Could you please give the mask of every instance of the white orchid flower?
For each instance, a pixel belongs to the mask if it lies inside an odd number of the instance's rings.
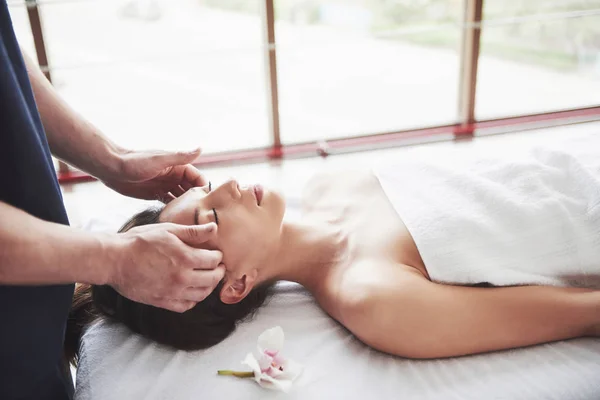
[[[219,375],[231,375],[239,377],[253,377],[261,387],[288,392],[290,389],[294,380],[302,373],[303,367],[299,364],[289,359],[285,359],[280,353],[283,347],[284,341],[284,333],[281,327],[277,326],[263,332],[258,339],[258,358],[252,353],[248,353],[242,364],[246,365],[252,369],[252,372],[218,371]]]

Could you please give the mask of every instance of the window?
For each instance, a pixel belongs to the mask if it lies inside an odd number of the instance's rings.
[[[273,146],[279,138],[284,145],[473,122],[473,103],[477,121],[584,107],[600,107],[600,0],[533,0],[529,1],[475,0],[178,0],[39,0],[52,81],[67,101],[118,143],[129,148],[179,149],[203,146],[205,153]],[[31,53],[35,51],[24,1],[8,1],[15,26],[24,47]],[[269,11],[271,3],[275,7],[274,19]],[[274,42],[266,41],[274,31]],[[479,21],[483,3],[483,20]]]
[[[478,119],[486,119],[567,109],[600,105],[600,0],[586,1],[582,0],[560,1],[534,0],[523,2],[510,2],[498,0],[485,0],[484,5],[484,20],[481,41],[476,115]]]
[[[463,0],[416,1],[284,0],[276,1],[277,9],[276,35],[279,79],[281,131],[283,143],[290,143],[394,131],[456,122],[459,72],[459,54]]]
[[[179,149],[200,146],[207,152],[262,146],[268,145],[270,140],[267,123],[262,37],[263,27],[259,0],[246,0],[237,7],[222,7],[225,2],[214,0],[185,0],[174,2],[147,0],[47,0],[39,3],[54,85],[72,106],[118,143],[129,148]],[[25,39],[30,31],[22,16],[23,3],[11,2],[11,12],[18,20],[17,31]]]

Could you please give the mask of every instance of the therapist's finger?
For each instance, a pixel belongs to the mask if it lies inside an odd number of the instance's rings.
[[[193,187],[202,187],[207,185],[208,183],[207,179],[201,174],[199,170],[192,165],[186,165],[182,175],[182,180],[181,178],[180,184],[186,191]]]
[[[211,269],[216,267],[222,259],[222,252],[215,250],[211,250],[197,249],[208,241],[215,238],[218,228],[216,224],[212,222],[201,225],[194,225],[162,224],[168,231],[176,236],[183,242],[190,246],[187,253],[190,258],[190,265],[187,267],[202,269]]]
[[[185,193],[185,191],[180,185],[176,185],[176,186],[172,188],[170,192],[176,197],[179,197]]]
[[[194,301],[185,300],[165,299],[161,299],[156,301],[153,305],[157,307],[163,308],[174,312],[181,313],[185,312],[193,308],[198,303]]]
[[[168,192],[166,192],[159,196],[159,200],[166,204],[173,200],[177,198],[172,193]]]
[[[188,271],[186,275],[186,284],[188,287],[199,288],[208,288],[211,292],[224,277],[225,273],[225,268],[223,264],[221,264],[214,269],[204,270],[198,270]]]
[[[186,301],[201,302],[207,298],[211,294],[214,289],[207,287],[200,287],[202,288],[194,287],[189,287],[183,291],[182,296],[181,294],[182,300]]]

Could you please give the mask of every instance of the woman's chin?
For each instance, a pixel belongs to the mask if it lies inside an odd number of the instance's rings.
[[[259,207],[269,210],[271,212],[278,212],[282,214],[285,209],[286,204],[283,195],[278,192],[270,190],[264,188],[263,197]]]

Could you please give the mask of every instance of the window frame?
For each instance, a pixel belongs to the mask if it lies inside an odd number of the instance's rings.
[[[262,44],[264,51],[267,78],[268,126],[271,142],[269,146],[262,148],[231,151],[203,155],[197,165],[204,167],[259,162],[290,157],[324,157],[334,154],[442,140],[456,140],[494,133],[509,132],[531,128],[600,120],[600,105],[566,110],[555,110],[538,114],[520,115],[505,118],[486,120],[477,120],[475,114],[478,64],[480,53],[481,32],[489,22],[483,20],[482,15],[484,0],[464,0],[462,35],[460,53],[460,67],[458,79],[458,99],[457,122],[451,125],[431,126],[415,129],[378,133],[335,139],[292,144],[282,144],[280,128],[277,64],[277,43],[275,35],[275,13],[274,0],[261,0],[264,35]],[[52,82],[51,67],[48,59],[39,0],[25,0],[30,25],[33,36],[38,63],[45,76]],[[71,183],[90,180],[95,178],[73,169],[59,160],[58,177],[60,183]]]

